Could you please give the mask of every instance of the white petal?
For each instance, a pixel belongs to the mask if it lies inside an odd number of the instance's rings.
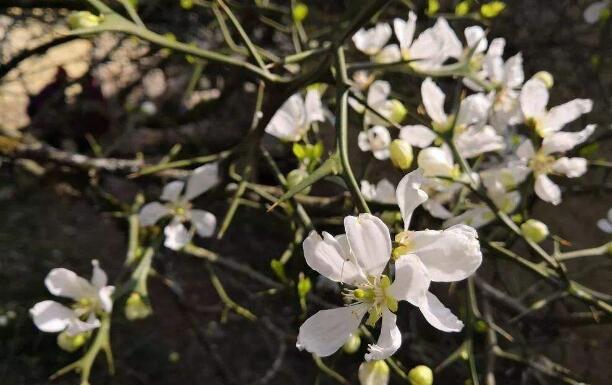
[[[67,327],[69,320],[76,317],[73,310],[55,301],[46,300],[35,304],[29,311],[34,323],[41,331],[53,333],[62,331]]]
[[[504,38],[496,38],[491,41],[491,42],[487,51],[487,56],[494,57],[502,57],[505,49],[506,41]]]
[[[391,182],[386,179],[382,179],[377,183],[376,188],[376,200],[382,203],[387,204],[397,204],[396,195],[396,188]]]
[[[350,250],[343,248],[341,241],[346,242],[346,237],[333,238],[330,234],[323,232],[323,238],[313,230],[303,242],[303,247],[305,259],[308,266],[322,275],[334,281],[347,283],[353,285],[366,282],[368,281],[354,261],[354,257],[350,254]]]
[[[439,39],[443,42],[443,46],[442,51],[449,57],[458,58],[462,55],[463,48],[461,43],[454,31],[449,25],[447,21],[443,18],[438,18],[435,25],[434,24],[433,30]]]
[[[498,135],[494,128],[490,126],[485,126],[479,129],[473,125],[466,130],[462,132],[454,138],[459,153],[466,158],[472,158],[487,152],[499,151],[505,148],[505,143],[504,138],[500,135]]]
[[[583,114],[589,113],[592,109],[593,103],[590,99],[576,99],[555,107],[551,108],[547,115],[543,123],[545,132],[555,132],[561,130],[566,124],[575,120]]]
[[[79,276],[75,273],[65,268],[57,268],[51,270],[45,279],[45,284],[50,293],[54,295],[70,298],[78,301],[79,299],[91,297],[95,295],[96,289],[85,279]]]
[[[446,308],[434,294],[428,292],[425,298],[419,307],[426,320],[433,326],[441,331],[450,332],[459,332],[463,327],[463,322],[456,317],[448,308]]]
[[[427,177],[441,176],[446,177],[450,177],[454,170],[454,164],[450,161],[447,153],[444,149],[437,147],[429,147],[420,151],[417,160],[418,166],[423,170],[423,174]]]
[[[410,46],[414,37],[416,26],[417,17],[414,12],[410,11],[407,22],[398,18],[394,19],[393,25],[395,34],[400,44],[401,51],[407,50]]]
[[[440,219],[447,219],[452,217],[454,215],[442,204],[432,199],[430,199],[423,203],[423,207],[434,217]]]
[[[71,336],[75,336],[82,333],[96,329],[100,326],[100,322],[93,313],[91,313],[86,321],[82,321],[76,317],[69,320],[68,325],[66,329],[66,333]]]
[[[321,100],[321,96],[318,90],[310,89],[306,92],[305,103],[305,107],[308,124],[315,121],[324,122],[324,112]]]
[[[160,199],[164,201],[170,202],[174,202],[178,201],[185,184],[183,181],[172,181],[165,186],[162,193]]]
[[[189,201],[200,195],[214,186],[219,182],[218,169],[218,163],[212,163],[206,164],[195,169],[188,180],[185,195],[185,199]]]
[[[91,283],[96,289],[100,289],[106,286],[108,281],[107,275],[99,266],[99,261],[95,259],[93,260],[92,261],[93,271],[92,276]]]
[[[479,205],[475,207],[467,210],[461,214],[454,217],[448,219],[443,223],[442,228],[449,228],[456,225],[462,224],[467,225],[476,229],[481,227],[489,223],[495,219],[495,214],[485,205]]]
[[[289,97],[281,107],[274,115],[266,127],[265,131],[269,134],[285,141],[299,141],[308,127],[305,125],[306,121],[306,113],[305,104],[300,94],[296,93]]]
[[[586,128],[578,132],[558,132],[552,133],[544,138],[542,144],[542,151],[547,154],[558,152],[565,152],[584,142],[591,136],[595,129],[596,125],[592,124],[586,126]]]
[[[425,148],[431,145],[437,137],[436,133],[427,127],[423,125],[408,125],[403,127],[402,127],[399,134],[399,138],[405,141],[413,146],[420,148]]]
[[[534,190],[537,196],[541,199],[554,205],[558,205],[561,201],[561,191],[559,187],[546,175],[543,174],[536,177]]]
[[[153,225],[160,219],[170,213],[170,210],[164,205],[158,202],[152,202],[143,206],[140,211],[139,216],[140,224],[143,226],[149,226]]]
[[[391,137],[387,128],[382,126],[373,126],[373,127],[364,132],[360,132],[358,139],[358,146],[363,151],[372,151],[376,158],[382,160],[387,159],[389,155],[388,147],[391,141]]]
[[[527,118],[536,118],[542,116],[545,111],[547,103],[548,105],[549,94],[545,84],[539,79],[532,78],[525,83],[520,94],[520,102],[523,113]]]
[[[491,107],[491,102],[484,93],[477,93],[467,97],[461,101],[460,107],[456,123],[457,126],[477,124],[475,125],[481,125],[485,123],[487,119],[489,111]]]
[[[442,124],[447,123],[448,117],[444,111],[445,95],[439,87],[435,84],[431,78],[427,78],[421,85],[421,95],[423,104],[429,116],[434,122]]]
[[[114,292],[115,288],[114,286],[106,286],[101,288],[98,292],[98,297],[105,312],[110,313],[112,310],[113,305],[112,296]]]
[[[371,148],[370,143],[369,136],[367,131],[360,131],[358,135],[358,146],[361,151],[366,152],[370,150]]]
[[[612,232],[612,222],[606,219],[601,219],[597,221],[597,225],[599,229],[606,233],[611,234]]]
[[[315,354],[320,357],[329,356],[338,350],[346,341],[352,332],[354,332],[359,326],[363,317],[368,309],[368,304],[359,304],[357,305],[347,306],[334,309],[320,311],[309,318],[300,327],[296,345],[298,349],[307,351]]]
[[[379,23],[373,28],[365,30],[367,29],[362,28],[353,35],[352,39],[357,49],[366,54],[372,56],[379,52],[389,39],[391,37],[392,31],[391,27],[385,23]]]
[[[577,157],[567,158],[569,157],[562,157],[557,160],[553,165],[553,170],[557,173],[565,175],[566,177],[573,178],[579,177],[586,173],[587,169],[587,160],[583,158]]]
[[[382,316],[382,322],[380,335],[376,343],[368,345],[368,352],[365,356],[365,361],[378,360],[383,360],[391,356],[398,350],[401,345],[402,341],[401,333],[396,324],[396,315],[391,312],[386,308],[384,308]]]
[[[378,80],[372,83],[369,88],[366,102],[370,107],[375,109],[387,100],[391,90],[390,84],[386,81]]]
[[[518,53],[507,60],[504,66],[504,82],[507,87],[512,88],[518,88],[523,84],[524,80],[523,61],[521,53]]]
[[[431,282],[426,268],[418,257],[413,254],[399,256],[395,263],[395,280],[388,290],[391,295],[398,300],[406,301],[416,306],[420,304],[428,291]]]
[[[485,36],[485,32],[483,28],[479,26],[470,26],[465,29],[464,33],[468,47],[472,48],[476,46],[475,53],[480,53],[485,51],[488,44],[487,40]]]
[[[191,223],[194,225],[199,236],[204,237],[210,237],[214,233],[216,226],[216,219],[215,215],[205,210],[200,210],[194,209],[190,211],[191,219]]]
[[[175,250],[179,250],[189,243],[191,237],[188,231],[185,227],[179,220],[174,220],[164,228],[164,232],[165,238],[164,245],[168,248]]]
[[[452,282],[462,280],[473,274],[482,262],[482,256],[476,230],[469,226],[459,224],[442,231],[427,230],[414,232],[410,239],[413,253],[417,255],[426,267],[431,281],[442,282]]]
[[[386,46],[375,56],[374,61],[381,64],[388,63],[393,63],[398,62],[402,60],[402,56],[399,47],[395,44],[391,44]]]
[[[535,150],[532,142],[528,139],[526,140],[520,144],[516,151],[517,156],[522,160],[528,160],[532,158],[535,154]]]
[[[428,199],[427,193],[420,188],[424,180],[422,170],[418,169],[413,171],[402,178],[397,187],[396,196],[404,224],[404,229],[407,230],[410,224],[412,214],[416,208]]]
[[[389,261],[391,255],[392,245],[388,228],[380,219],[370,214],[360,214],[358,217],[350,216],[345,217],[344,222],[345,229],[350,249],[358,264],[362,269],[366,275],[378,277],[381,274]]]
[[[600,19],[602,12],[607,8],[609,4],[609,0],[604,0],[602,1],[598,1],[591,4],[585,8],[583,15],[585,21],[590,24],[596,24]]]

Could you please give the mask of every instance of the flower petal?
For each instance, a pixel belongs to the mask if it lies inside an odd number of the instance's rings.
[[[436,296],[430,292],[428,292],[419,307],[420,311],[428,322],[437,329],[447,332],[458,332],[464,327],[463,322],[456,317],[448,308],[446,308]]]
[[[360,267],[355,263],[354,258],[350,253],[348,246],[343,247],[342,243],[346,241],[346,236],[340,236],[335,238],[325,231],[322,238],[314,229],[303,242],[303,247],[305,259],[309,267],[316,271],[327,278],[337,282],[344,282],[353,285],[367,282],[366,278],[361,271]]]
[[[552,133],[544,138],[542,144],[542,151],[546,154],[569,151],[579,144],[585,142],[594,132],[596,125],[590,124],[585,127],[582,131],[576,132],[558,132]]]
[[[368,345],[368,352],[365,356],[365,361],[378,360],[383,360],[391,356],[398,350],[401,345],[402,341],[401,333],[396,324],[397,316],[385,308],[382,315],[382,322],[380,335],[376,343]]]
[[[524,80],[523,61],[521,52],[508,59],[504,65],[504,82],[506,86],[513,89],[518,88],[523,84]]]
[[[91,313],[86,321],[82,321],[76,317],[69,320],[68,325],[66,329],[66,333],[70,336],[75,336],[82,333],[96,329],[100,326],[100,322],[97,318],[94,313]]]
[[[535,154],[535,150],[532,141],[528,139],[526,140],[520,144],[516,151],[517,156],[522,160],[528,160],[534,156]]]
[[[185,183],[182,181],[172,181],[165,186],[162,193],[160,197],[161,200],[169,202],[177,202],[184,187]]]
[[[171,223],[166,226],[164,230],[165,238],[164,245],[168,248],[175,250],[179,250],[189,243],[191,236],[188,231],[183,224],[179,221],[175,219]]]
[[[466,40],[467,44],[470,49],[476,47],[474,53],[480,53],[485,51],[488,45],[487,39],[486,38],[486,34],[483,28],[479,26],[472,26],[465,28],[464,33]]]
[[[393,24],[394,30],[396,37],[400,44],[401,51],[407,50],[410,46],[413,40],[416,27],[417,16],[414,12],[410,11],[407,22],[399,18],[395,18]]]
[[[482,261],[482,256],[476,230],[469,226],[459,224],[442,231],[427,230],[414,232],[410,238],[413,253],[419,257],[427,269],[431,280],[438,282],[452,282],[462,280],[471,275],[480,265]]]
[[[192,209],[190,211],[191,219],[191,223],[194,225],[199,236],[204,237],[210,237],[214,233],[216,226],[216,219],[215,215],[207,211],[203,210]]]
[[[596,1],[585,8],[583,15],[585,21],[590,24],[594,24],[598,22],[603,12],[609,5],[609,0],[604,0],[600,1]]]
[[[101,288],[98,292],[98,297],[105,312],[110,313],[112,310],[113,305],[112,296],[114,292],[115,288],[114,286],[106,286]]]
[[[419,168],[418,170],[413,171],[402,178],[397,187],[396,194],[397,201],[399,206],[402,218],[404,222],[404,229],[407,230],[410,224],[412,214],[416,208],[428,199],[427,193],[420,188],[424,180],[423,173]]]
[[[587,170],[587,160],[583,158],[577,157],[567,158],[569,157],[562,157],[557,160],[553,165],[553,170],[558,173],[562,174],[570,178],[574,178],[582,176]]]
[[[143,206],[140,211],[139,216],[140,224],[143,226],[149,226],[153,225],[160,219],[170,213],[170,210],[164,205],[159,202],[152,202]]]
[[[45,279],[45,284],[50,293],[54,295],[70,298],[78,301],[79,299],[93,297],[97,291],[89,282],[72,271],[64,268],[57,268],[51,270]]]
[[[315,121],[324,122],[324,112],[321,100],[321,96],[318,90],[310,89],[306,91],[305,103],[306,119],[308,124]]]
[[[214,186],[219,182],[218,171],[218,163],[212,163],[206,164],[195,169],[188,180],[185,195],[185,199],[189,201],[200,195]]]
[[[499,151],[505,148],[505,142],[503,137],[497,133],[493,127],[487,125],[481,128],[471,126],[467,129],[459,134],[454,139],[458,150],[461,155],[466,158],[472,158],[487,152]]]
[[[92,276],[91,283],[95,288],[99,290],[107,285],[108,279],[107,275],[99,266],[99,261],[95,259],[93,260],[92,261],[93,271]]]
[[[423,170],[423,175],[427,177],[433,177],[437,176],[446,177],[450,177],[454,170],[454,165],[444,148],[434,147],[429,147],[420,151],[417,158],[418,167]]]
[[[73,310],[57,302],[49,300],[47,300],[35,304],[29,311],[34,323],[41,331],[53,333],[63,331],[68,326],[69,320],[76,317]]]
[[[416,306],[420,304],[428,291],[430,284],[429,274],[426,267],[418,257],[414,254],[407,254],[399,257],[395,263],[395,280],[389,288],[389,293],[398,300],[406,301]]]
[[[427,113],[432,120],[437,123],[443,124],[447,122],[448,118],[444,110],[445,95],[441,89],[437,86],[431,78],[426,78],[421,85],[421,91],[422,101]]]
[[[375,56],[374,61],[381,64],[388,63],[393,63],[401,61],[402,57],[400,49],[397,44],[390,44],[386,46]]]
[[[389,261],[392,249],[392,245],[389,230],[382,220],[370,214],[360,214],[358,217],[350,216],[345,217],[344,222],[345,229],[350,249],[358,264],[362,269],[366,275],[375,277],[380,275]]]
[[[433,28],[433,30],[438,38],[443,42],[443,45],[441,51],[448,57],[458,58],[462,55],[463,49],[462,45],[460,41],[454,31],[449,25],[447,21],[443,18],[438,18]]]
[[[368,90],[367,99],[366,101],[369,107],[376,109],[379,106],[386,101],[390,93],[391,89],[389,82],[380,80],[375,80],[370,86]]]
[[[367,29],[362,28],[353,35],[352,39],[357,49],[366,54],[372,56],[379,52],[387,42],[391,36],[392,32],[390,25],[383,23],[379,23],[373,28],[365,30]]]
[[[546,107],[548,103],[549,95],[546,85],[539,79],[532,78],[525,83],[520,94],[520,102],[523,113],[527,118],[536,118],[541,116],[545,113]]]
[[[408,125],[402,127],[399,134],[399,138],[405,141],[413,146],[420,148],[425,148],[430,146],[434,141],[437,137],[436,133],[427,127],[423,125]]]
[[[277,110],[268,124],[265,129],[266,133],[267,133],[285,141],[297,141],[301,139],[307,126],[305,125],[306,121],[306,111],[304,101],[299,93],[296,93],[289,97],[284,103],[279,110]]]
[[[346,341],[349,337],[359,326],[368,308],[368,304],[358,304],[327,310],[323,310],[318,312],[306,320],[300,327],[296,345],[298,349],[307,351],[315,354],[320,357],[329,356],[338,350]]]
[[[588,113],[592,110],[593,102],[589,99],[576,99],[552,108],[551,108],[546,117],[544,123],[544,131],[549,133],[552,132],[556,132],[562,129],[566,124],[575,120],[582,115]]]
[[[558,185],[556,185],[546,174],[542,174],[537,176],[535,182],[534,190],[537,196],[541,199],[554,205],[558,205],[561,201],[561,191]]]

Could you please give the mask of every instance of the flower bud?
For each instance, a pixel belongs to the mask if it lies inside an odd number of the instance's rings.
[[[77,11],[73,12],[68,16],[67,21],[70,28],[71,29],[93,28],[99,25],[102,19],[102,17],[97,16],[87,11]]]
[[[484,18],[494,18],[498,16],[506,7],[505,3],[501,1],[492,1],[490,2],[482,5],[480,10],[481,14]]]
[[[344,352],[349,353],[347,354],[352,354],[358,351],[360,347],[361,343],[361,339],[358,333],[351,333],[349,337],[345,343],[344,342],[343,348]]]
[[[399,123],[403,121],[406,116],[408,111],[407,110],[403,103],[396,99],[391,99],[393,100],[390,100],[392,106],[391,111],[390,120],[396,123]]]
[[[64,331],[57,335],[57,343],[60,348],[65,351],[69,352],[73,352],[82,346],[83,346],[90,336],[91,333],[87,332],[78,334],[74,336],[69,335],[66,331]]]
[[[186,9],[184,10],[188,10],[192,8],[193,8],[194,2],[193,4],[193,0],[180,0],[180,4],[181,8]]]
[[[144,302],[142,296],[136,292],[132,292],[128,298],[125,305],[124,309],[124,313],[127,319],[131,321],[136,320],[143,319],[147,317],[152,314],[152,309],[148,304]]]
[[[292,16],[294,21],[299,22],[303,21],[308,15],[309,11],[308,7],[305,3],[298,2],[292,10]]]
[[[287,187],[290,189],[296,186],[306,178],[309,174],[305,170],[299,169],[293,169],[287,176]],[[302,194],[308,194],[312,188],[309,186],[302,190]]]
[[[549,234],[548,227],[543,223],[537,220],[533,219],[529,219],[521,225],[521,232],[526,238],[538,243],[542,242]]]
[[[431,369],[427,366],[423,365],[418,365],[410,370],[408,374],[408,378],[411,385],[433,385],[433,373]]]
[[[390,370],[388,365],[382,360],[372,361],[362,363],[359,368],[358,375],[359,380],[361,385],[387,385],[389,382],[389,378]]]
[[[548,89],[552,88],[554,84],[554,79],[552,74],[546,71],[539,71],[532,77],[541,81],[545,84]]]
[[[460,16],[464,16],[469,13],[470,7],[470,2],[466,0],[465,0],[458,3],[455,8],[455,15]]]
[[[393,165],[404,171],[409,169],[411,167],[413,160],[413,153],[412,146],[407,142],[400,139],[396,139],[391,142],[389,147],[390,153],[390,157]]]
[[[442,149],[435,147],[430,147],[420,151],[417,159],[419,168],[423,170],[425,176],[445,176],[450,177],[453,173],[453,164],[449,160],[446,153]]]

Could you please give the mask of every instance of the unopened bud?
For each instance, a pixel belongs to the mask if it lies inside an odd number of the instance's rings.
[[[85,344],[91,334],[88,332],[78,334],[74,336],[69,335],[66,331],[64,331],[57,335],[57,343],[60,348],[65,351],[69,352],[73,352]]]
[[[299,2],[295,6],[292,10],[292,16],[294,21],[300,22],[302,21],[308,16],[309,10],[307,5],[303,3]]]
[[[88,11],[77,11],[72,13],[68,16],[67,20],[69,27],[72,29],[92,28],[99,25],[102,19],[102,17],[97,16]]]
[[[480,10],[481,14],[484,18],[494,18],[498,16],[506,7],[505,3],[501,1],[492,1],[490,2],[482,5]]]
[[[371,361],[362,363],[359,368],[358,374],[359,380],[361,385],[387,385],[389,382],[389,377],[390,371],[389,366],[384,362],[386,361],[379,360],[375,361]]]
[[[145,318],[152,314],[152,310],[150,306],[145,302],[140,294],[136,292],[132,292],[128,298],[125,305],[124,309],[124,313],[127,319],[131,321]]]
[[[404,119],[406,116],[408,111],[407,110],[403,103],[396,99],[393,99],[390,101],[392,106],[391,111],[390,120],[396,123],[401,123]]]
[[[554,84],[554,78],[552,74],[547,71],[539,71],[532,77],[539,80],[543,82],[548,89],[552,88]]]
[[[345,343],[344,342],[343,349],[345,353],[352,354],[356,352],[357,352],[360,347],[361,343],[361,339],[358,333],[351,333],[349,337]]]
[[[469,13],[470,7],[470,2],[466,0],[465,0],[458,3],[455,8],[455,14],[458,16],[464,16]]]
[[[408,374],[408,378],[411,385],[433,385],[433,373],[431,369],[427,366],[423,365],[418,365],[410,370]]]
[[[534,219],[529,219],[521,225],[521,231],[524,236],[528,239],[538,243],[542,242],[549,234],[548,227],[544,223]]]
[[[186,9],[184,10],[188,10],[192,8],[193,8],[194,2],[193,4],[193,0],[181,0],[180,3],[181,8]]]
[[[409,169],[411,166],[414,158],[412,146],[407,142],[400,139],[396,139],[391,142],[389,147],[390,153],[390,157],[393,165],[404,171]]]
[[[296,186],[305,179],[309,175],[307,171],[300,169],[293,169],[287,176],[287,187],[290,189]],[[308,186],[300,192],[307,195],[312,187]]]

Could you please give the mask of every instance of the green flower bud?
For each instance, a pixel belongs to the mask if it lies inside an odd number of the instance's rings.
[[[303,21],[308,15],[309,11],[308,7],[306,4],[302,3],[296,3],[295,7],[292,10],[292,16],[294,21],[299,22]]]
[[[409,169],[411,166],[414,158],[412,146],[408,142],[398,139],[394,139],[391,143],[389,147],[390,153],[390,158],[393,165],[404,171]]]
[[[393,99],[390,101],[392,105],[390,120],[396,123],[401,123],[407,114],[407,110],[405,106],[400,101],[396,99]]]
[[[501,1],[492,1],[492,2],[485,4],[482,5],[480,11],[481,15],[485,18],[494,18],[498,16],[506,7],[505,3]]]
[[[358,351],[360,347],[361,343],[361,339],[358,333],[351,333],[349,337],[345,343],[344,342],[343,348],[344,352],[349,353],[347,354],[352,354]]]
[[[533,219],[529,219],[520,226],[522,234],[528,239],[538,243],[542,242],[549,234],[548,227],[543,223],[537,220]]]
[[[548,89],[552,88],[554,84],[554,80],[553,75],[546,71],[538,71],[533,77],[533,78],[538,79],[544,83]]]
[[[305,276],[302,272],[299,275],[299,280],[297,286],[297,290],[299,297],[304,298],[310,292],[312,288],[312,284],[310,278]]]
[[[194,2],[193,4],[193,0],[180,0],[180,4],[181,8],[186,9],[184,10],[188,10],[192,8],[193,8]]]
[[[146,318],[152,314],[152,310],[150,306],[144,301],[141,295],[137,292],[132,292],[125,303],[124,312],[125,315],[128,320],[132,321]]]
[[[477,320],[474,328],[477,332],[482,333],[486,332],[488,330],[488,326],[486,322],[483,320]]]
[[[90,332],[81,333],[74,336],[69,335],[68,333],[64,331],[57,335],[57,343],[60,348],[65,351],[70,352],[74,352],[79,348],[84,345],[89,338],[91,334]]]
[[[418,365],[410,370],[408,374],[408,378],[411,385],[433,385],[433,373],[431,369],[427,366],[423,365]]]
[[[305,170],[299,169],[293,169],[287,176],[287,187],[290,189],[296,186],[302,181],[309,175]],[[301,191],[302,194],[306,194],[306,195],[310,192],[311,188],[309,185],[308,187],[307,187]]]
[[[458,3],[455,8],[455,14],[458,16],[464,16],[469,13],[470,7],[469,1],[465,0]]]
[[[68,24],[70,29],[74,29],[91,28],[98,26],[102,20],[102,16],[97,16],[87,11],[78,11],[70,13],[67,19]]]
[[[426,12],[426,13],[428,16],[432,16],[436,14],[439,10],[440,8],[440,4],[438,0],[428,0],[428,6]]]
[[[390,371],[389,366],[384,362],[386,361],[379,360],[375,361],[371,361],[362,363],[359,368],[358,375],[359,380],[361,385],[387,385],[389,382],[389,377]]]

